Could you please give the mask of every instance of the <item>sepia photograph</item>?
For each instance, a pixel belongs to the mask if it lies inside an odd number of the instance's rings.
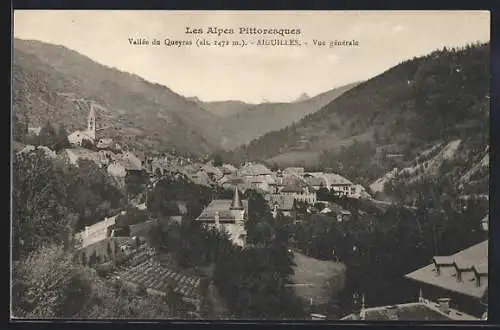
[[[11,174],[10,319],[13,323],[34,320],[118,320],[323,321],[452,321],[484,321],[488,319],[488,243],[490,163],[490,11],[202,11],[160,10],[14,10],[12,14],[11,73]]]

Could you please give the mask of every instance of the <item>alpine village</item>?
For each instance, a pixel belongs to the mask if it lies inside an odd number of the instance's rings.
[[[250,104],[239,101],[204,102],[195,97],[184,97],[166,87],[98,63],[68,48],[37,41],[17,39],[13,40],[12,99],[12,311],[13,318],[118,319],[293,320],[486,320],[488,308],[489,106],[490,43],[475,43],[455,48],[438,49],[425,56],[409,59],[370,79],[335,88],[317,96],[301,95],[295,102]]]

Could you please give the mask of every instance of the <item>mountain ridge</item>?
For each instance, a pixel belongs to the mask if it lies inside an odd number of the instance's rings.
[[[31,80],[45,75],[45,79],[30,82],[43,87],[32,86],[31,90],[50,89],[49,96],[37,95],[38,107],[42,108],[51,102],[64,103],[57,95],[66,94],[74,94],[85,99],[91,99],[106,108],[112,109],[116,117],[127,113],[128,127],[123,134],[128,135],[128,130],[148,132],[139,138],[161,134],[165,135],[162,142],[154,143],[158,148],[163,144],[180,149],[192,150],[196,153],[205,153],[224,145],[224,140],[231,140],[232,134],[217,126],[218,118],[165,86],[149,82],[139,76],[103,65],[75,51],[60,45],[53,45],[38,41],[14,39],[13,60],[15,73],[14,78],[14,93],[23,90],[22,75],[31,76]],[[44,119],[41,113],[30,112],[36,124],[41,125]],[[154,123],[152,118],[159,118],[167,127],[158,130],[159,123]],[[22,106],[27,100],[18,95],[18,105]],[[56,80],[66,81],[66,85],[57,84]],[[56,79],[49,79],[50,75],[59,77]],[[78,123],[85,124],[79,117]],[[70,106],[66,105],[65,109],[70,110]],[[67,117],[65,121],[72,122]],[[189,142],[188,146],[182,141]],[[167,128],[173,131],[168,133]]]
[[[331,91],[320,94],[322,101],[314,103],[318,96],[296,103],[279,103],[251,104],[240,101],[203,102],[196,97],[185,97],[176,93],[166,86],[151,82],[137,75],[101,64],[73,50],[61,45],[55,45],[36,40],[13,39],[13,90],[16,108],[21,116],[29,118],[32,126],[43,126],[48,118],[59,121],[72,129],[80,129],[86,125],[86,113],[89,104],[82,106],[83,102],[74,105],[76,98],[99,105],[102,110],[101,119],[102,126],[111,126],[115,128],[102,130],[101,134],[107,137],[121,137],[120,142],[138,147],[150,147],[156,150],[177,149],[200,155],[223,149],[232,149],[271,130],[285,126],[309,113],[317,111],[323,104],[337,96],[334,91],[329,97]]]
[[[330,167],[356,181],[368,185],[395,167],[410,162],[423,150],[439,143],[447,143],[455,139],[462,140],[459,154],[468,154],[472,156],[481,151],[488,145],[489,119],[489,47],[489,43],[477,43],[458,48],[437,50],[425,56],[407,60],[364,82],[353,87],[319,110],[280,130],[269,132],[230,153],[222,154],[223,158],[237,163],[247,160],[261,161],[282,166]],[[463,156],[457,156],[462,161],[467,161]],[[455,163],[456,168],[463,166]]]

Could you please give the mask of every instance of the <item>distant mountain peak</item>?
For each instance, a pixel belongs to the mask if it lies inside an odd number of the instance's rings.
[[[310,97],[307,93],[303,93],[293,102],[299,102],[304,101],[310,99]]]

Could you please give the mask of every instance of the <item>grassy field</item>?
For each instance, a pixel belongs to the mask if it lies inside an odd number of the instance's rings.
[[[304,255],[300,253],[294,252],[294,262],[296,263],[295,272],[292,279],[295,285],[295,291],[298,296],[308,301],[312,298],[314,303],[325,303],[331,298],[334,293],[338,292],[342,289],[345,280],[344,276],[345,270],[345,266],[341,263],[330,261],[319,260]]]

